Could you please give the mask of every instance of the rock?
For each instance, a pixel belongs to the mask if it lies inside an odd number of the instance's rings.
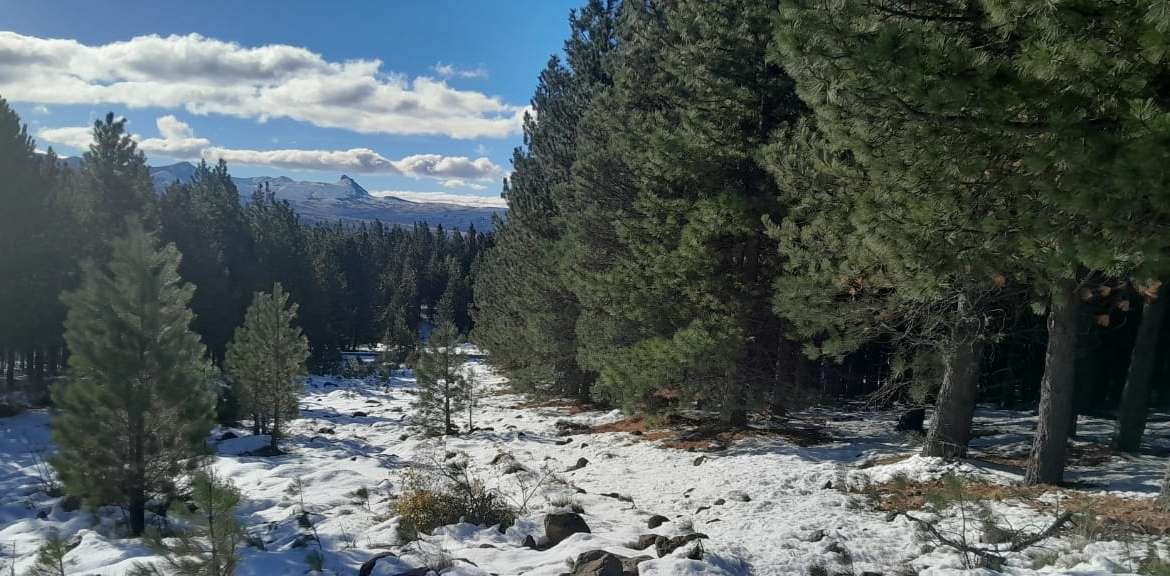
[[[573,534],[580,533],[591,533],[589,526],[579,514],[568,512],[554,513],[546,515],[544,522],[545,533],[550,547],[555,546]]]
[[[575,560],[572,571],[570,576],[624,576],[622,558],[614,554],[600,550],[594,550],[580,554]]]
[[[714,500],[713,504],[717,506],[721,506],[725,504],[726,500],[722,498],[721,498]]]
[[[558,420],[553,424],[557,431],[557,435],[564,436],[580,433],[585,433],[591,431],[591,427],[588,425],[567,420]]]
[[[403,434],[399,436],[399,441],[405,441],[409,439],[411,435],[407,434]]]
[[[826,554],[841,554],[844,550],[838,541],[833,541],[823,548],[823,552]]]
[[[653,515],[647,520],[647,524],[648,528],[652,529],[656,528],[666,522],[671,521],[667,517],[660,515]]]
[[[859,576],[882,576],[884,575],[880,572],[872,571],[862,571]]]
[[[523,547],[531,549],[537,549],[537,544],[534,537],[531,535],[527,535],[524,540],[522,544]]]
[[[897,519],[900,513],[896,511],[890,511],[885,516],[885,522],[892,522]]]
[[[369,415],[365,412],[361,411],[355,411],[351,416],[351,417],[356,418],[366,417]]]
[[[737,490],[729,492],[727,496],[729,499],[741,502],[750,502],[751,498],[746,493]]]
[[[700,506],[696,511],[695,513],[697,514],[702,512],[711,508],[710,506]]]
[[[585,458],[581,456],[574,465],[569,467],[564,471],[569,472],[579,470],[587,466],[590,462]]]
[[[47,519],[49,515],[49,511],[44,509],[38,511],[36,518],[41,520],[45,520]]]
[[[572,442],[572,438],[563,438],[565,439],[558,440],[553,443],[558,446],[563,446],[568,444]]]
[[[333,382],[326,382],[321,386],[326,387],[337,387],[337,384]]]
[[[80,509],[82,501],[80,497],[75,495],[68,495],[60,499],[59,504],[62,510],[66,512],[74,512]]]
[[[381,402],[377,400],[371,399],[365,400],[365,404],[370,405],[381,405]]]
[[[318,435],[319,434],[330,434],[330,435],[335,433],[335,429],[331,427],[322,427],[317,430]]]
[[[924,432],[925,408],[914,408],[905,412],[900,416],[894,430],[901,432]]]
[[[385,558],[390,558],[397,559],[397,556],[391,552],[384,552],[377,554],[366,561],[362,564],[359,570],[359,576],[371,576],[373,573],[378,561]]]
[[[699,466],[703,464],[708,458],[705,456],[699,456],[693,460],[693,466]]]
[[[822,490],[829,490],[833,489],[833,484],[831,480],[829,480],[824,483],[821,487]]]
[[[817,529],[807,536],[804,541],[812,543],[819,542],[825,538],[826,532],[822,529]]]
[[[628,496],[624,496],[620,494],[615,492],[609,493],[601,493],[598,495],[605,497],[611,498],[630,503],[633,503],[633,499]]]
[[[630,558],[618,557],[621,558],[623,572],[623,576],[639,576],[638,565],[643,562],[654,559],[649,556],[635,556],[637,557]]]
[[[663,537],[655,542],[655,547],[659,557],[665,556],[671,553],[677,549],[695,540],[706,539],[709,537],[704,534],[698,532],[670,538]]]
[[[655,534],[644,534],[639,537],[631,547],[632,548],[638,550],[643,550],[656,543],[658,539],[666,537]]]
[[[226,440],[238,438],[238,435],[231,431],[227,431],[221,435],[218,440],[221,442]]]

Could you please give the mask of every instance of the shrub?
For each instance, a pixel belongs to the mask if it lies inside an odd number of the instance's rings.
[[[404,540],[414,540],[438,527],[461,522],[467,522],[479,525],[491,525],[510,526],[515,518],[515,511],[503,499],[500,494],[487,488],[482,481],[474,477],[469,470],[465,458],[452,462],[434,463],[430,466],[413,468],[406,473],[403,479],[403,491],[395,506],[400,517],[399,534]]]

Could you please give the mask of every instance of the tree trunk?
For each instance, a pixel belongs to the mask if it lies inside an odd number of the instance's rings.
[[[262,435],[261,421],[261,417],[257,412],[252,414],[253,419],[253,423],[252,428],[253,435]]]
[[[1139,449],[1146,422],[1151,385],[1158,357],[1158,340],[1167,312],[1170,308],[1167,304],[1170,295],[1163,294],[1146,304],[1131,355],[1131,359],[1119,409],[1117,428],[1113,444],[1114,449],[1135,454]]]
[[[1062,480],[1067,457],[1067,444],[1074,389],[1074,368],[1079,302],[1077,298],[1075,282],[1064,282],[1053,291],[1047,322],[1048,334],[1044,373],[1042,381],[1038,420],[1032,448],[1025,473],[1025,484],[1059,484]]]
[[[145,495],[141,489],[137,489],[135,494],[131,494],[128,509],[128,515],[130,535],[133,537],[141,536],[145,527]]]
[[[15,365],[16,361],[15,356],[15,351],[10,348],[6,352],[6,373],[5,377],[7,385],[12,388],[15,384]]]
[[[940,390],[932,426],[923,448],[923,455],[947,458],[964,457],[970,437],[972,420],[975,408],[980,372],[980,364],[982,353],[982,343],[976,340],[957,343],[943,354],[945,368],[942,386]]]

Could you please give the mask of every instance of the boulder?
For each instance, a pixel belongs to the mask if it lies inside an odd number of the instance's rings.
[[[564,471],[569,472],[579,470],[587,466],[590,462],[585,458],[581,456],[574,465],[569,467]]]
[[[356,418],[366,417],[369,415],[365,412],[361,411],[355,411],[351,416],[351,417]]]
[[[708,536],[697,532],[671,538],[663,537],[655,541],[655,547],[659,557],[663,557],[670,554],[677,549],[693,541],[708,538]]]
[[[736,490],[728,493],[727,497],[732,500],[742,502],[750,502],[752,498],[745,493],[741,491]]]
[[[637,550],[643,550],[655,544],[658,539],[665,539],[665,537],[657,534],[645,534],[640,536],[630,547]]]
[[[572,570],[569,576],[638,576],[638,563],[653,559],[648,556],[640,556],[632,558],[625,557],[602,550],[592,550],[580,554],[574,562]]]
[[[591,533],[590,528],[580,515],[572,512],[551,513],[545,517],[544,526],[548,547],[555,546],[573,534],[580,533]]]
[[[693,460],[693,465],[695,466],[699,466],[703,464],[708,458],[705,456],[699,456]]]
[[[669,518],[661,515],[652,515],[647,521],[647,527],[651,529],[656,528],[660,526],[664,523],[669,521]]]
[[[571,576],[624,576],[622,558],[614,554],[600,550],[594,550],[580,554],[575,561],[572,569]]]

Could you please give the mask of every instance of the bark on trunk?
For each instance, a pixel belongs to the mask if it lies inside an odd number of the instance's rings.
[[[1170,295],[1163,294],[1147,304],[1143,312],[1136,339],[1131,355],[1131,359],[1119,409],[1117,429],[1113,445],[1116,450],[1135,454],[1139,449],[1146,422],[1151,385],[1156,366],[1159,335],[1165,320],[1166,313],[1170,308],[1167,304]]]
[[[15,351],[11,349],[6,351],[6,382],[9,387],[14,386],[15,380],[15,365],[16,361],[15,356]]]
[[[1056,288],[1051,297],[1051,308],[1047,319],[1048,337],[1045,362],[1045,370],[1041,385],[1038,422],[1031,452],[1025,472],[1025,484],[1057,484],[1062,481],[1067,455],[1067,445],[1074,391],[1075,353],[1079,301],[1075,293],[1075,283],[1066,282]]]
[[[965,456],[970,437],[972,420],[977,396],[982,350],[982,345],[979,341],[960,342],[944,353],[945,370],[931,429],[923,448],[923,456],[953,458]]]
[[[145,527],[145,495],[140,492],[131,496],[128,508],[128,515],[130,534],[133,537],[141,536]]]

